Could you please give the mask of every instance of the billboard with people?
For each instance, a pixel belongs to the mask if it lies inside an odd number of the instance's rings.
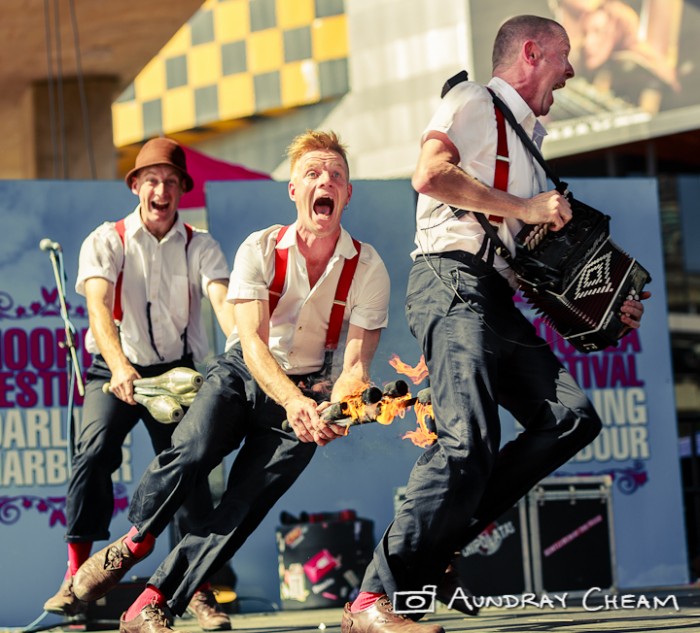
[[[567,155],[696,128],[700,111],[697,106],[700,95],[700,69],[698,65],[695,40],[700,24],[700,8],[697,3],[685,0],[533,0],[527,4],[527,12],[552,18],[560,22],[568,32],[571,44],[570,58],[576,74],[557,95],[550,114],[542,120],[549,132],[543,148],[548,157]],[[467,70],[472,78],[481,82],[487,81],[491,70],[491,44],[500,24],[509,17],[523,11],[522,3],[512,2],[491,3],[484,0],[471,0],[470,4],[472,29],[470,39],[475,68]]]

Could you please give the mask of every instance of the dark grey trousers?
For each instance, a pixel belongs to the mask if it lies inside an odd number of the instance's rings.
[[[274,505],[305,469],[314,453],[316,445],[300,442],[294,433],[280,430],[286,411],[262,392],[244,364],[240,348],[234,348],[214,360],[209,366],[205,383],[173,435],[172,447],[160,453],[145,472],[132,501],[129,518],[141,533],[160,534],[189,491],[207,478],[211,470],[227,455],[239,448],[231,466],[226,489],[219,504],[202,525],[185,535],[161,564],[149,581],[169,598],[169,606],[175,615],[182,614],[197,588],[233,556]]]
[[[410,475],[403,504],[378,545],[363,581],[362,590],[388,594],[390,599],[396,591],[413,591],[438,584],[452,556],[543,478],[562,465],[595,438],[602,424],[588,399],[514,303],[511,287],[493,268],[465,253],[454,253],[454,258],[442,257],[419,258],[411,270],[407,292],[406,311],[409,327],[418,341],[427,361],[438,440],[418,458]],[[501,433],[498,405],[507,409],[524,428],[517,438],[500,448]]]
[[[112,474],[122,465],[122,446],[128,434],[141,419],[147,430],[155,453],[159,453],[170,446],[171,437],[177,426],[156,421],[142,405],[130,405],[110,394],[103,394],[102,387],[111,378],[111,373],[103,359],[95,357],[87,373],[86,393],[83,408],[83,424],[78,436],[66,498],[67,531],[66,538],[67,542],[80,542],[106,540],[110,538],[109,525],[114,512],[114,500]],[[199,519],[209,514],[213,506],[208,482],[202,481],[194,493],[185,499],[182,506],[174,516],[173,525],[177,540],[191,529]],[[176,362],[136,368],[143,377],[157,376],[176,366],[194,367],[191,358],[184,358]]]

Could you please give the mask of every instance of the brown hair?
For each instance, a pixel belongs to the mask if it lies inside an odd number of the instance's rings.
[[[551,19],[533,15],[522,15],[511,18],[502,24],[495,38],[492,56],[492,68],[494,72],[501,65],[511,63],[521,43],[528,39],[536,40],[540,38],[564,32],[564,28],[557,22]]]
[[[290,170],[293,174],[297,162],[303,155],[311,151],[320,150],[329,150],[338,153],[342,158],[349,172],[349,167],[347,159],[347,150],[346,145],[342,144],[337,134],[332,131],[327,132],[311,130],[308,130],[293,139],[287,149],[287,155],[290,161]]]

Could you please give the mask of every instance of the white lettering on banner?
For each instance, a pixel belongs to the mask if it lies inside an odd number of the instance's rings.
[[[14,487],[57,485],[65,483],[68,477],[67,454],[65,450],[58,449],[38,450],[33,449],[21,451],[4,451],[0,456],[0,485],[4,487],[16,486]]]
[[[577,454],[573,461],[584,462],[594,460],[603,462],[612,460],[617,461],[622,461],[638,459],[648,459],[650,455],[647,429],[642,427],[614,428],[604,428],[594,442],[590,444]]]
[[[644,460],[650,457],[648,430],[648,415],[645,390],[641,388],[630,388],[626,389],[607,389],[592,391],[591,400],[603,423],[603,429],[596,439],[577,454],[572,461],[576,462]]]
[[[40,448],[58,448],[67,446],[63,425],[62,413],[61,409],[56,408],[48,410],[36,408],[22,410],[18,409],[0,410],[0,448],[5,449]]]
[[[647,424],[646,392],[640,388],[631,388],[629,389],[605,389],[593,391],[591,397],[595,408],[605,425],[610,426],[614,424],[620,426],[628,424]]]
[[[66,485],[70,476],[67,451],[67,431],[62,410],[58,408],[47,409],[36,408],[32,409],[0,409],[0,488],[57,485]],[[129,433],[122,449],[122,465],[113,475],[114,482],[133,482],[132,456],[129,446],[132,440]],[[76,434],[80,427],[82,409],[77,409],[74,413]]]
[[[586,391],[603,424],[603,429],[596,439],[573,458],[571,463],[600,462],[641,462],[650,458],[648,426],[649,420],[645,382],[638,374],[637,355],[643,352],[638,330],[634,330],[619,341],[617,347],[611,348],[600,354],[587,355],[579,352],[550,326],[546,320],[530,311],[528,317],[541,336],[547,340],[554,352],[582,389]]]
[[[1,440],[0,445],[4,448],[26,448],[26,443],[21,410],[11,409],[5,415],[4,422],[0,421],[0,436]]]
[[[52,435],[50,430],[49,417],[49,411],[45,410],[30,409],[25,412],[26,422],[27,446],[31,448],[42,446],[50,445],[52,441]],[[58,418],[59,424],[59,436],[60,434],[60,418]]]

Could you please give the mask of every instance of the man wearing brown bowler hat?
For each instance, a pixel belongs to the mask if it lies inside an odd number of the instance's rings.
[[[44,610],[69,616],[84,613],[87,605],[73,594],[73,576],[89,556],[93,541],[110,539],[109,526],[114,506],[112,475],[121,465],[123,441],[140,419],[144,422],[156,454],[168,447],[175,425],[158,423],[134,398],[134,379],[159,375],[173,367],[194,367],[195,361],[202,361],[208,352],[208,342],[201,315],[201,296],[208,296],[225,336],[233,329],[233,307],[226,302],[229,268],[220,246],[207,232],[187,226],[177,214],[181,196],[195,185],[188,172],[183,147],[169,138],[154,138],[143,145],[125,182],[140,201],[135,210],[121,221],[104,223],[87,236],[81,247],[76,291],[86,297],[90,325],[86,344],[94,359],[88,371],[82,423],[77,440],[66,498],[68,569],[58,593],[45,603]],[[188,608],[204,630],[230,630],[229,617],[219,609],[207,584],[202,586],[194,596]],[[176,542],[213,507],[206,480],[191,495],[174,518]],[[102,392],[106,383],[111,393]]]

